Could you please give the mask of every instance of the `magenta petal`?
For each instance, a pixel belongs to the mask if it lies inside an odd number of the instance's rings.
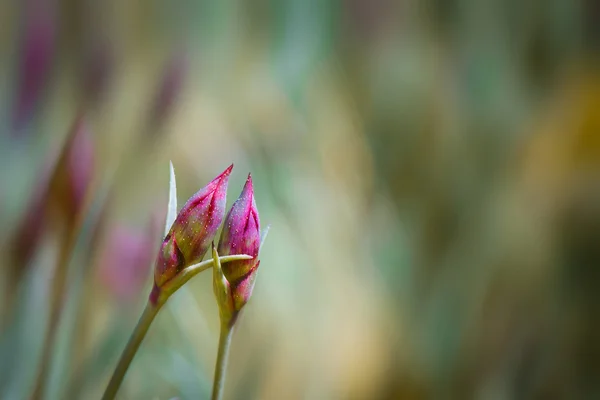
[[[171,231],[176,237],[182,252],[187,263],[200,262],[217,232],[223,220],[225,212],[227,188],[230,173],[234,165],[231,165],[220,175],[199,191],[188,200],[179,213],[171,229]]]
[[[161,245],[155,267],[155,273],[154,271],[156,285],[160,287],[183,269],[185,265],[184,257],[177,244],[176,238],[169,233]]]
[[[235,309],[239,311],[248,301],[251,297],[254,286],[258,268],[261,261],[258,261],[244,277],[240,278],[239,282],[232,288]]]

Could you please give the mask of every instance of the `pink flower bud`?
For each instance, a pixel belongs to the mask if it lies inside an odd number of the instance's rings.
[[[256,258],[260,247],[260,221],[255,201],[251,175],[248,175],[246,183],[239,198],[235,202],[227,215],[217,250],[220,256],[240,254],[246,254],[254,257],[254,259],[235,261],[223,264],[222,268],[226,279],[230,283],[236,310],[240,309],[248,300],[252,292],[255,277],[259,262]]]
[[[188,200],[179,213],[169,232],[162,243],[158,256],[155,269],[155,284],[159,288],[187,266],[201,261],[220,226],[224,218],[226,202],[226,195],[229,176],[234,165],[230,165],[226,170]]]

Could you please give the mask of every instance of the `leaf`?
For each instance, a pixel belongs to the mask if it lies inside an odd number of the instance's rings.
[[[169,198],[168,207],[165,225],[165,230],[164,235],[166,236],[175,220],[177,215],[177,200],[176,179],[174,169],[172,162],[170,162],[170,177]]]

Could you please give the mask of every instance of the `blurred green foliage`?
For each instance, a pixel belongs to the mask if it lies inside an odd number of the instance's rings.
[[[128,300],[120,299],[103,274],[131,268],[126,261],[116,269],[105,264],[132,259],[132,254],[113,254],[110,238],[123,227],[158,245],[161,238],[149,227],[166,213],[170,159],[178,170],[179,198],[186,198],[233,161],[236,165],[230,187],[241,187],[248,171],[252,171],[261,220],[272,228],[264,249],[254,294],[234,336],[225,398],[250,399],[391,399],[452,398],[585,399],[599,396],[600,325],[597,314],[600,251],[600,72],[598,68],[600,9],[592,0],[452,0],[118,1],[30,0],[0,3],[0,247],[3,251],[1,282],[5,294],[0,337],[0,398],[30,398],[39,382],[40,360],[51,307],[49,301],[68,232],[53,204],[36,245],[26,239],[27,262],[12,261],[16,240],[45,172],[53,171],[74,119],[83,114],[93,134],[95,166],[87,207],[66,264],[66,292],[41,399],[99,398],[150,288],[150,267]],[[122,399],[208,398],[216,353],[218,317],[208,273],[191,280],[185,294],[174,295],[153,325],[123,384]],[[23,58],[28,20],[41,13],[57,31],[39,91],[27,89]],[[13,125],[17,96],[26,89],[33,100],[24,124]],[[180,57],[186,68],[167,68]]]

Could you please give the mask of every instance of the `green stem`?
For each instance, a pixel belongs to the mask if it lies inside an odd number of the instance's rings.
[[[220,400],[222,397],[226,372],[229,351],[233,330],[233,324],[228,324],[222,323],[221,325],[218,352],[215,369],[214,381],[213,385],[212,400]]]
[[[169,281],[159,290],[155,285],[145,309],[136,326],[122,354],[118,364],[114,372],[102,398],[104,400],[114,399],[117,392],[123,380],[128,368],[148,329],[162,305],[167,301],[168,297],[194,276],[212,266],[214,261],[213,259],[192,265],[186,268],[170,281]],[[218,259],[218,264],[238,260],[252,259],[250,255],[239,255],[225,256]]]
[[[109,400],[114,399],[119,388],[123,380],[129,366],[135,354],[146,334],[150,325],[164,302],[159,301],[155,305],[149,300],[123,352],[116,368],[106,389],[102,398],[104,400]]]
[[[169,281],[164,284],[161,288],[161,295],[166,298],[168,297],[176,291],[188,281],[195,276],[213,266],[214,261],[213,259],[209,259],[185,268],[178,274]],[[225,263],[233,261],[253,259],[252,257],[244,254],[234,255],[219,257],[220,263]]]

